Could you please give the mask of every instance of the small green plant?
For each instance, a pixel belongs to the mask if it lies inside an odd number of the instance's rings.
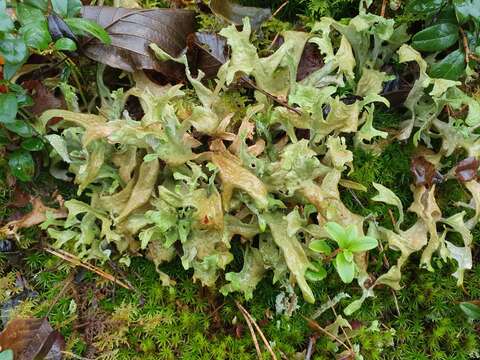
[[[333,253],[326,240],[315,240],[311,242],[309,246],[311,250],[334,258],[333,262],[338,273],[341,279],[344,283],[351,283],[354,279],[356,267],[354,260],[354,254],[374,249],[378,246],[378,242],[375,238],[368,236],[359,236],[357,228],[353,225],[346,228],[335,222],[329,222],[324,227],[331,239],[337,243],[338,247]],[[317,275],[317,279],[326,272],[322,268]]]
[[[412,39],[412,46],[419,51],[445,55],[440,60],[433,62],[430,67],[430,73],[431,77],[457,80],[466,74],[466,69],[476,67],[480,61],[480,41],[479,37],[480,21],[480,0],[411,0],[406,7],[406,14],[419,14],[433,20],[426,24],[425,28],[414,35]]]
[[[4,162],[0,162],[0,167],[7,167],[12,175],[22,181],[31,181],[35,171],[35,163],[31,153],[41,151],[45,145],[30,122],[34,116],[28,110],[35,102],[25,89],[12,80],[32,54],[48,57],[51,62],[63,62],[67,56],[64,52],[71,52],[77,50],[76,35],[90,35],[96,37],[105,43],[109,42],[109,37],[106,31],[93,21],[78,18],[82,4],[80,0],[65,1],[61,0],[44,0],[19,2],[0,0],[0,66],[0,94],[0,151],[5,151],[7,145],[9,149]]]

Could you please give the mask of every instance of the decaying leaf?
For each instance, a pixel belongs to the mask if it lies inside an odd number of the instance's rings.
[[[30,318],[24,319],[16,319],[9,322],[7,326],[0,334],[0,349],[11,349],[14,353],[14,359],[25,360],[32,360],[48,358],[54,360],[59,360],[63,359],[63,352],[65,348],[65,342],[61,334],[53,329],[46,318],[40,319]]]
[[[82,49],[87,56],[96,61],[130,72],[149,69],[158,71],[169,79],[180,80],[185,78],[183,67],[175,62],[158,62],[149,47],[152,42],[174,57],[178,56],[187,44],[187,35],[194,32],[195,20],[195,12],[181,9],[155,9],[149,10],[94,6],[84,6],[82,10],[82,16],[87,19],[93,20],[106,29],[111,38],[111,45],[107,45],[95,40],[89,40]]]
[[[474,157],[468,157],[457,164],[455,170],[455,174],[458,180],[462,182],[467,182],[476,179],[478,176],[478,170],[480,165],[480,161]]]
[[[422,156],[418,156],[413,159],[411,165],[411,170],[414,180],[415,186],[425,186],[430,187],[434,184],[442,183],[444,177],[439,173],[435,167],[435,165],[431,163]]]
[[[267,9],[252,7],[242,6],[232,1],[228,0],[211,0],[209,6],[213,13],[226,21],[235,25],[242,25],[243,20],[246,16],[249,18],[253,28],[258,29],[263,22],[268,19],[271,15],[271,10]]]
[[[41,82],[38,80],[29,80],[22,83],[23,87],[28,90],[34,101],[34,105],[27,109],[35,115],[39,116],[45,111],[51,109],[65,109],[66,107],[65,101],[62,97],[58,97]]]
[[[35,198],[31,200],[33,208],[31,212],[19,219],[8,223],[1,228],[0,229],[0,234],[7,237],[18,236],[18,230],[40,224],[47,219],[47,215],[53,218],[60,219],[64,218],[68,215],[65,209],[55,209],[47,207],[44,205],[40,198]]]
[[[192,62],[198,70],[200,70],[205,74],[205,78],[208,79],[216,77],[219,69],[228,59],[229,55],[229,51],[225,38],[215,33],[198,32],[190,34],[187,39],[188,47],[188,53],[189,59],[193,58]]]

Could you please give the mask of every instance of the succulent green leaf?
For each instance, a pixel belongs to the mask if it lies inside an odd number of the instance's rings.
[[[352,252],[361,252],[371,250],[377,247],[378,245],[378,240],[372,237],[368,236],[363,236],[365,237],[360,237],[350,243],[348,249]]]
[[[314,240],[309,244],[309,248],[313,251],[324,254],[328,255],[331,253],[331,249],[329,245],[327,244],[326,240]]]
[[[355,265],[353,261],[348,261],[345,256],[346,255],[342,252],[335,257],[335,266],[338,273],[342,281],[347,284],[352,282],[354,278],[355,274]]]

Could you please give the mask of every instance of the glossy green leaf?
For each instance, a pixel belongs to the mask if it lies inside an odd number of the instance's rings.
[[[358,238],[349,244],[349,250],[353,252],[361,252],[371,250],[377,247],[378,243],[377,239],[367,236],[366,236]]]
[[[99,25],[95,21],[79,18],[71,18],[69,19],[64,19],[65,22],[75,34],[81,35],[85,35],[87,34],[93,36],[109,46],[111,44],[111,40],[109,34]]]
[[[18,135],[25,138],[31,137],[35,134],[34,130],[31,125],[30,125],[26,122],[22,120],[14,120],[13,122],[4,124],[5,127],[12,132],[13,132]]]
[[[29,151],[21,150],[17,150],[8,155],[8,162],[11,173],[21,181],[27,181],[31,180],[34,174],[35,168],[34,161]]]
[[[457,80],[464,74],[465,70],[465,55],[461,50],[457,49],[449,54],[441,60],[432,64],[430,68],[429,75],[434,78],[441,78],[451,80]]]
[[[76,43],[72,40],[68,38],[59,38],[55,43],[55,47],[57,50],[64,51],[74,51],[78,48],[77,47]]]
[[[44,144],[42,140],[41,139],[36,137],[31,137],[33,138],[29,138],[22,141],[21,146],[24,149],[28,151],[39,151],[43,149],[44,148]]]
[[[17,99],[15,95],[11,93],[0,93],[0,123],[11,123],[15,120],[18,110]]]
[[[54,11],[61,16],[66,18],[70,18],[78,16],[80,12],[82,5],[81,1],[79,0],[51,0],[51,3]]]
[[[441,10],[445,0],[409,0],[406,6],[405,11],[414,15],[420,14],[421,15],[427,15],[435,13]]]
[[[17,5],[16,11],[17,17],[19,21],[22,25],[25,25],[30,23],[34,23],[40,21],[45,21],[45,16],[42,10],[38,9],[38,8],[21,3]]]
[[[48,0],[24,0],[24,4],[38,9],[44,12],[48,9]]]
[[[23,62],[27,58],[28,54],[28,50],[26,45],[22,37],[8,36],[1,40],[0,41],[0,53],[3,57],[7,63],[16,64]]]
[[[20,32],[24,38],[25,42],[29,47],[42,51],[48,48],[49,44],[52,40],[47,24],[45,20],[39,20],[41,21],[30,22],[26,24],[20,28]]]
[[[14,29],[14,24],[11,18],[6,13],[2,12],[1,14],[0,12],[0,32],[8,32]]]
[[[336,256],[335,261],[335,266],[338,273],[341,279],[344,283],[350,283],[353,281],[355,273],[355,265],[352,260],[351,262],[346,259],[343,253],[340,253]]]
[[[462,311],[466,314],[469,319],[476,320],[480,320],[480,306],[470,303],[466,302],[464,302],[459,304]]]
[[[314,240],[309,244],[309,248],[313,251],[324,254],[328,255],[331,253],[331,249],[325,240]]]
[[[12,350],[10,349],[8,349],[1,352],[0,353],[0,360],[14,360],[14,354]]]
[[[440,51],[444,50],[450,47],[456,43],[459,37],[459,33],[458,26],[454,24],[448,23],[442,23],[427,28],[419,32],[413,36],[412,41],[412,46],[416,49],[422,51],[427,51],[431,52]]]
[[[443,7],[436,18],[436,23],[456,23],[457,21],[455,10],[452,4],[446,5],[448,6]]]
[[[480,0],[453,0],[453,2],[457,18],[460,24],[463,24],[470,20],[474,21],[478,24],[480,24]]]

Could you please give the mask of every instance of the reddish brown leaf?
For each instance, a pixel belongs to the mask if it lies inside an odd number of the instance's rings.
[[[188,53],[190,62],[194,64],[198,70],[200,70],[205,73],[205,78],[207,79],[214,78],[217,74],[219,68],[228,60],[229,52],[225,38],[217,34],[204,32],[197,32],[189,35],[187,40],[188,46]]]
[[[22,208],[26,206],[30,201],[30,196],[21,189],[18,185],[15,187],[11,201],[8,204],[9,207],[20,208]]]
[[[10,321],[4,331],[0,333],[0,348],[13,350],[15,359],[22,360],[27,360],[42,359],[46,357],[53,360],[58,360],[63,359],[62,352],[65,348],[65,342],[61,334],[53,329],[46,318],[41,319],[31,318],[25,319],[17,319]]]
[[[42,114],[45,111],[51,109],[66,109],[66,105],[63,97],[58,97],[51,91],[41,82],[38,80],[29,80],[22,83],[23,87],[28,90],[34,101],[34,105],[28,108],[29,111],[38,116]]]
[[[463,182],[467,182],[472,180],[476,178],[478,174],[478,170],[480,165],[480,161],[474,157],[468,157],[457,164],[455,171],[456,176],[459,181]]]
[[[297,76],[297,81],[300,81],[304,79],[312,73],[317,70],[321,68],[324,64],[323,59],[317,45],[311,43],[307,43],[303,51],[301,59],[298,67]]]
[[[411,165],[411,172],[413,176],[415,185],[418,186],[424,186],[429,187],[436,183],[441,183],[443,180],[443,176],[438,172],[433,164],[428,161],[422,156],[418,156],[413,159]]]
[[[31,212],[19,219],[8,223],[0,229],[0,235],[7,237],[18,236],[18,230],[22,228],[27,228],[44,222],[47,218],[46,216],[47,212],[51,213],[53,217],[58,218],[64,218],[68,215],[65,209],[55,209],[46,207],[40,199],[41,198],[34,198],[32,201],[33,208]]]
[[[171,61],[159,62],[148,46],[154,43],[173,57],[178,57],[186,46],[187,35],[195,31],[195,12],[179,9],[155,9],[149,10],[94,6],[86,6],[81,9],[83,17],[94,21],[106,29],[111,38],[111,45],[106,45],[95,39],[90,39],[82,49],[85,54],[93,60],[130,72],[138,70],[156,70],[168,78],[177,81],[184,79],[184,70],[182,65]]]

